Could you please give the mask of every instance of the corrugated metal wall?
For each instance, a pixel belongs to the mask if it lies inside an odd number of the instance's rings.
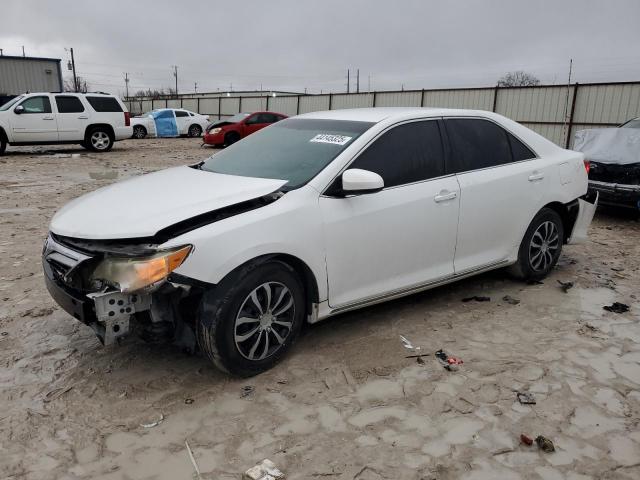
[[[406,107],[427,107],[460,108],[494,111],[517,121],[561,146],[571,145],[574,133],[579,129],[615,126],[631,118],[640,116],[640,82],[623,82],[623,83],[505,88],[477,88],[461,89],[313,95],[284,95],[273,97],[245,97],[199,98],[199,113],[215,116],[225,117],[241,112],[268,110],[293,115],[317,111],[348,108],[401,106]],[[181,99],[127,102],[131,111],[137,113],[155,108],[175,107],[198,111],[198,99],[189,97]]]
[[[58,92],[63,90],[62,80],[60,66],[60,60],[52,59],[43,59],[6,56],[0,56],[0,95],[16,95],[28,92]]]

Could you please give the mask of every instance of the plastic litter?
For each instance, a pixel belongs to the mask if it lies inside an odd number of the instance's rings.
[[[517,398],[520,403],[520,404],[527,405],[532,404],[536,404],[536,401],[534,395],[528,392],[517,392]]]
[[[490,297],[486,296],[481,296],[475,295],[475,296],[463,298],[462,301],[463,302],[475,301],[480,302],[486,302],[491,300]]]
[[[536,437],[535,441],[538,447],[542,450],[547,453],[551,453],[555,451],[555,448],[553,442],[549,439],[541,435],[537,436],[539,437]]]
[[[506,295],[501,299],[505,302],[512,305],[516,305],[520,303],[520,300],[510,296],[511,295]]]
[[[255,388],[254,386],[246,385],[248,386],[243,386],[241,390],[241,395],[240,393],[241,398],[245,398],[252,394],[254,392]]]
[[[199,479],[201,478],[201,474],[198,466],[192,451],[186,439],[185,441],[185,445],[191,462],[194,468],[196,478]]]
[[[567,293],[569,289],[573,288],[574,284],[574,282],[565,282],[558,280],[557,281],[559,284],[564,293]]]
[[[525,434],[521,434],[520,437],[520,441],[525,444],[529,446],[531,446],[533,443],[533,439]]]
[[[151,423],[145,424],[140,424],[141,427],[146,428],[152,428],[157,426],[162,423],[164,419],[164,416],[161,412],[160,417],[157,421]]]
[[[262,462],[246,471],[243,476],[243,480],[285,480],[285,474],[277,468],[271,460],[265,458]]]
[[[463,360],[453,356],[449,356],[449,355],[441,349],[434,354],[438,360],[443,366],[446,369],[450,371],[456,371],[459,369],[459,365],[461,365],[464,363]]]
[[[607,311],[620,314],[621,313],[629,312],[630,308],[628,305],[618,302],[614,302],[612,305],[604,306],[603,309]]]
[[[190,398],[186,398],[184,401],[185,404],[189,405],[194,403],[194,399]]]

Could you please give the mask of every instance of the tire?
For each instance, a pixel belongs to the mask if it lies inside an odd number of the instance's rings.
[[[112,135],[110,131],[103,127],[95,127],[88,132],[85,142],[88,148],[89,149],[96,152],[106,152],[110,150],[113,146],[114,140]]]
[[[511,268],[511,273],[518,278],[524,280],[540,280],[548,275],[556,264],[561,253],[564,240],[564,231],[561,216],[555,211],[548,208],[542,208],[534,218],[528,228],[519,247],[518,260]]]
[[[142,139],[146,137],[148,133],[145,127],[141,125],[135,125],[133,129],[133,133],[132,138],[138,139]]]
[[[305,316],[305,303],[304,288],[298,276],[290,266],[278,261],[269,261],[264,263],[254,263],[242,268],[226,277],[214,290],[204,294],[199,310],[196,329],[199,346],[219,369],[236,376],[247,377],[256,375],[271,368],[279,362],[291,347],[299,335]]]
[[[3,155],[6,150],[7,145],[7,141],[2,138],[0,138],[0,156]]]
[[[201,125],[194,124],[189,127],[188,132],[188,136],[191,137],[200,137],[202,134],[202,127],[199,126]]]
[[[236,132],[228,132],[225,136],[225,145],[227,146],[231,145],[235,143],[241,139],[240,134]]]

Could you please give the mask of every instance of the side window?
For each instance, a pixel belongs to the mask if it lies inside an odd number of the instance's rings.
[[[508,136],[511,147],[513,161],[518,161],[527,160],[531,159],[536,158],[536,154],[533,153],[530,149],[514,136],[510,133],[507,132],[507,136]]]
[[[20,104],[24,109],[24,114],[35,114],[50,113],[52,112],[49,97],[45,96],[38,96],[36,97],[31,97],[27,99]]]
[[[251,116],[247,119],[245,121],[246,124],[249,125],[256,124],[260,123],[260,117],[262,117],[258,114]]]
[[[175,110],[175,116],[179,118],[182,117],[187,117],[189,116],[188,112],[179,110]]]
[[[56,96],[55,98],[57,109],[59,113],[77,113],[84,112],[84,108],[81,101],[77,97],[73,96]]]
[[[444,175],[444,156],[438,121],[420,121],[404,124],[396,127],[385,133],[363,152],[349,167],[368,170],[379,174],[383,179],[386,188],[415,182]]]
[[[157,119],[170,119],[174,118],[174,112],[171,110],[163,110],[159,112],[155,115],[156,120]]]
[[[266,113],[268,114],[262,114],[261,118],[260,123],[274,123],[278,121],[278,117],[274,114]]]
[[[112,97],[107,97],[87,96],[86,98],[89,103],[93,109],[97,112],[123,112],[122,108],[116,99]]]
[[[477,119],[445,119],[446,127],[452,151],[451,164],[448,169],[452,173],[457,173],[505,164],[512,161],[511,147],[505,130],[496,124],[487,120]]]

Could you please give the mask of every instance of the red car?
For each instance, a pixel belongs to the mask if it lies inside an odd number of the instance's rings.
[[[204,144],[217,146],[230,145],[247,136],[273,123],[288,118],[283,114],[272,112],[255,112],[253,113],[239,113],[227,119],[217,121],[207,126],[204,137]]]

